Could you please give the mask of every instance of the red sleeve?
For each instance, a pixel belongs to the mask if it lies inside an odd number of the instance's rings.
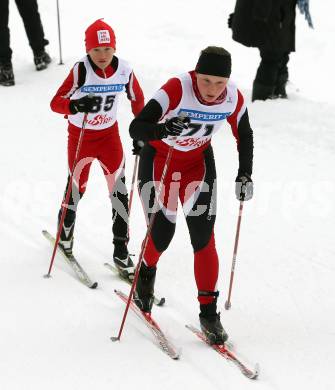
[[[132,72],[130,76],[128,84],[126,86],[126,90],[128,99],[131,101],[131,106],[134,116],[137,116],[144,106],[144,97],[143,92],[137,79],[134,73]]]
[[[165,91],[168,96],[169,100],[169,103],[167,109],[165,113],[169,112],[170,110],[174,110],[179,104],[181,100],[182,96],[182,87],[180,79],[176,78],[171,78],[160,88]]]
[[[69,74],[51,101],[50,106],[53,111],[58,113],[67,115],[71,114],[69,107],[70,102],[70,98],[75,91],[79,88],[78,81],[78,64],[76,64],[71,70]]]

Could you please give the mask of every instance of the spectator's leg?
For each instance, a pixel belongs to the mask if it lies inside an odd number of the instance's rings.
[[[29,42],[35,56],[40,55],[44,52],[44,47],[49,43],[44,36],[44,32],[38,8],[37,0],[15,0],[20,14],[23,20],[24,25]]]
[[[10,34],[8,26],[9,14],[9,0],[1,0],[0,3],[0,63],[4,64],[11,62],[12,51],[10,47]]]
[[[253,85],[252,97],[252,101],[257,100],[265,100],[274,97],[274,92],[279,70],[280,64],[282,57],[282,53],[280,52],[260,49],[261,62],[260,62]]]
[[[1,0],[0,3],[0,85],[5,86],[11,86],[15,84],[13,70],[11,60],[12,55],[12,51],[10,47],[10,34],[8,26],[9,12],[9,0]]]
[[[276,97],[283,98],[287,98],[286,87],[289,75],[288,71],[288,67],[287,65],[289,61],[289,53],[285,52],[287,53],[283,53],[283,55],[279,65],[279,70],[274,93]]]

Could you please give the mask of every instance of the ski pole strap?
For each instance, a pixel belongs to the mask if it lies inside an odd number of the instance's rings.
[[[209,296],[218,297],[219,295],[219,291],[210,291],[198,290],[198,294],[199,298],[201,296]]]

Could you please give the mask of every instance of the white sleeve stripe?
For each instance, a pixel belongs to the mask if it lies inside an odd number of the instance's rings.
[[[133,89],[133,84],[134,80],[133,71],[130,76],[129,85],[129,93],[131,97],[131,99],[132,101],[136,101],[136,97]]]
[[[153,99],[154,99],[159,103],[162,108],[162,117],[167,113],[169,106],[170,102],[168,94],[162,89],[159,89],[152,98]]]
[[[79,63],[76,63],[73,68],[72,73],[73,71],[73,85],[69,92],[63,97],[65,98],[70,98],[73,94],[78,88],[78,73]]]

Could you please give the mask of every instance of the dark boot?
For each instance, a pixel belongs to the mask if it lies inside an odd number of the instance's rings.
[[[286,87],[287,82],[288,80],[287,75],[283,75],[279,76],[274,90],[274,94],[276,98],[287,98]]]
[[[252,97],[252,101],[258,100],[262,100],[273,99],[274,97],[274,91],[275,87],[273,86],[269,86],[258,83],[260,82],[255,81],[253,82]]]
[[[11,86],[15,85],[14,75],[12,65],[13,64],[9,61],[4,63],[0,62],[0,85],[7,86]]]
[[[38,71],[46,69],[51,62],[51,58],[47,52],[43,51],[44,52],[34,53],[34,60],[35,66]]]
[[[209,304],[200,304],[200,314],[199,316],[201,329],[210,344],[217,344],[221,345],[225,343],[228,339],[228,335],[224,329],[221,323],[220,318],[220,313],[217,313],[216,310],[217,309],[216,304],[217,299],[214,298],[213,302]]]
[[[288,97],[286,91],[286,84],[284,84],[282,85],[276,86],[274,93],[274,98],[280,98],[287,99]]]
[[[140,269],[136,287],[133,298],[137,306],[143,311],[147,313],[151,313],[152,308],[154,300],[154,288],[156,273],[156,267],[147,267],[143,262]]]
[[[73,238],[75,224],[75,220],[76,214],[70,210],[67,210],[67,213],[65,219],[61,228],[60,240],[58,245],[60,246],[67,255],[72,255],[73,244],[74,236]],[[60,209],[58,216],[58,223],[57,228],[58,228],[61,216],[61,211]]]
[[[75,224],[77,207],[79,202],[83,195],[82,193],[79,193],[78,189],[75,190],[75,196],[71,193],[63,224],[61,228],[60,240],[59,245],[67,254],[72,255],[73,241],[73,237]],[[58,214],[58,221],[57,230],[59,225],[61,217],[62,211],[62,207]],[[70,177],[68,177],[68,181],[66,187],[64,195],[65,200],[68,189]]]
[[[114,247],[113,259],[114,263],[122,277],[127,278],[133,281],[135,269],[134,264],[129,255],[127,247],[127,239],[125,238],[114,237],[113,243]]]

